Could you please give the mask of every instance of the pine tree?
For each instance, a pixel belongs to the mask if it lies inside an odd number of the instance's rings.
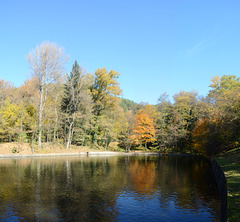
[[[62,99],[62,102],[61,109],[65,115],[65,118],[67,125],[68,134],[66,140],[67,144],[66,147],[67,149],[71,146],[72,139],[74,132],[74,127],[76,123],[76,121],[82,120],[86,120],[87,121],[90,117],[90,116],[92,109],[92,102],[89,90],[89,82],[87,77],[83,72],[76,60],[75,62],[69,77],[68,76],[66,84],[64,86],[64,95]]]

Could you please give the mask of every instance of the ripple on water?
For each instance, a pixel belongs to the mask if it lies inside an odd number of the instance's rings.
[[[209,164],[200,159],[168,157],[120,157],[88,158],[34,159],[34,161],[24,161],[20,159],[10,161],[6,164],[0,162],[0,173],[1,177],[0,190],[0,221],[125,221],[165,221],[169,222],[180,221],[217,221],[219,214],[219,202],[217,188],[209,169]]]

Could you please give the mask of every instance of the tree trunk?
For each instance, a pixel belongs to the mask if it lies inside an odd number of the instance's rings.
[[[106,152],[108,145],[108,137],[106,139],[105,150]]]
[[[98,120],[98,116],[96,116],[96,121],[93,125],[92,136],[92,145],[94,146],[97,142],[96,136],[96,132],[95,132]]]
[[[42,87],[41,85],[40,92],[40,100],[39,115],[39,135],[38,139],[39,143],[38,149],[41,149],[41,144],[42,128],[42,119],[43,103],[43,92]]]
[[[57,108],[55,105],[55,116],[56,114],[55,124],[53,138],[53,144],[55,144],[56,140],[56,134],[58,123],[58,117]],[[58,97],[58,93],[55,100],[55,104],[56,102]]]
[[[54,130],[53,139],[53,144],[57,143],[56,142],[56,134],[58,122],[58,117],[56,117]]]
[[[20,130],[19,143],[19,144],[22,143],[23,129],[23,123],[22,118],[22,114],[21,112],[21,117]]]
[[[71,144],[71,136],[72,128],[71,130],[72,126],[72,122],[69,127],[68,139],[67,142],[66,149],[70,149],[69,148]]]
[[[75,116],[74,116],[71,123],[70,124],[69,128],[68,139],[66,147],[66,149],[69,149],[71,144],[73,132],[73,127],[74,129],[73,125],[74,125]]]
[[[48,144],[51,140],[50,126],[49,124],[48,128],[47,137],[47,142]]]
[[[32,134],[32,143],[31,141],[32,144],[31,145],[32,153],[34,153],[34,131]]]

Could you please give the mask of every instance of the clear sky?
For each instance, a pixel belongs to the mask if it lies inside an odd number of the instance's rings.
[[[148,102],[155,105],[158,98],[164,92],[172,96],[181,90],[190,91],[194,89],[204,96],[208,93],[211,77],[233,74],[239,76],[240,70],[240,1],[224,0],[134,0],[89,0],[83,1],[63,0],[19,1],[5,0],[0,2],[0,79],[12,81],[16,86],[20,86],[31,75],[26,58],[29,51],[46,40],[54,42],[65,48],[65,52],[70,55],[66,68],[69,73],[75,60],[92,74],[98,68],[106,67],[109,71],[113,69],[122,74],[119,81],[123,90],[123,97],[139,102]]]

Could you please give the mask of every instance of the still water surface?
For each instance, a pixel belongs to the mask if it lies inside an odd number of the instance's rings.
[[[195,157],[169,157],[147,156],[116,156],[112,157],[80,157],[17,159],[0,159],[0,221],[169,221],[219,221],[220,209],[219,196],[216,183],[211,168],[210,163],[203,159]]]

